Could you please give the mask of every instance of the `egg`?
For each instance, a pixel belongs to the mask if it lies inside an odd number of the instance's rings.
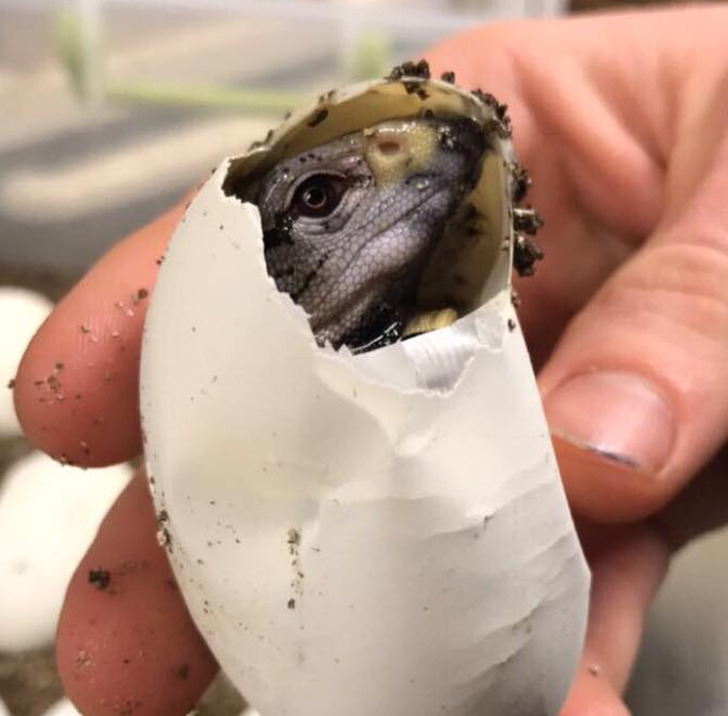
[[[528,274],[539,253],[514,227],[530,232],[539,226],[535,212],[520,206],[526,177],[514,159],[505,109],[487,94],[458,90],[448,77],[432,80],[424,63],[407,63],[385,79],[334,91],[289,117],[264,143],[222,164],[199,191],[174,234],[163,263],[146,322],[142,354],[141,397],[147,466],[158,516],[160,542],[165,545],[190,612],[222,667],[252,706],[266,716],[369,716],[375,712],[399,716],[554,715],[559,711],[574,674],[585,631],[590,578],[564,496],[532,368],[513,305],[510,281],[513,265]],[[367,351],[334,344],[314,330],[313,317],[270,277],[257,197],[267,172],[290,158],[387,122],[467,118],[485,138],[478,174],[449,221],[420,275],[409,329]]]
[[[82,716],[69,699],[63,699],[56,703],[47,710],[42,716]]]
[[[22,433],[15,412],[13,404],[12,391],[4,388],[12,385],[18,365],[28,343],[38,328],[52,310],[52,304],[43,296],[33,291],[13,286],[0,286],[0,325],[3,329],[3,338],[0,347],[0,436],[18,436]]]
[[[36,451],[19,460],[8,469],[0,485],[0,591],[0,651],[16,652],[47,647],[52,644],[67,585],[79,562],[91,544],[101,520],[131,477],[131,469],[126,465],[89,470],[63,465]]]

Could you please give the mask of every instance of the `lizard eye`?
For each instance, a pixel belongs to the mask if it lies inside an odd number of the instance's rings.
[[[342,178],[329,174],[315,174],[305,179],[296,189],[291,202],[291,209],[298,215],[315,218],[329,216],[339,204],[344,193],[346,186]]]

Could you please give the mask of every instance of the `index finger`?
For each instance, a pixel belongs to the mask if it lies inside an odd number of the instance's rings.
[[[138,231],[109,251],[59,304],[32,340],[21,362],[15,381],[15,408],[26,435],[33,444],[59,461],[89,467],[102,466],[130,459],[141,452],[141,435],[138,399],[138,380],[141,334],[148,301],[166,245],[184,210],[183,202],[154,222]]]

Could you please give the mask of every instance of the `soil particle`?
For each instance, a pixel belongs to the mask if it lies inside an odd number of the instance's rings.
[[[514,249],[514,266],[520,277],[531,276],[535,274],[535,263],[543,259],[544,255],[535,243],[529,240],[524,236],[520,234],[516,236],[516,241]]]
[[[166,526],[169,520],[169,514],[164,508],[157,513],[156,520],[158,529],[156,535],[158,544],[163,548],[167,550],[170,554],[173,553],[173,546],[171,534]]]
[[[90,655],[84,650],[80,650],[76,656],[75,663],[76,669],[80,670],[84,669],[89,666],[92,662]]]
[[[424,79],[429,79],[431,75],[429,65],[426,60],[422,59],[418,62],[408,61],[394,67],[386,79],[394,80],[398,80],[404,77],[418,77]]]
[[[88,578],[88,582],[100,591],[106,590],[110,583],[111,576],[109,571],[101,568],[89,570]]]
[[[512,176],[512,196],[513,202],[517,204],[525,198],[531,183],[531,181],[525,168],[516,163],[512,163],[510,167]]]
[[[293,578],[291,582],[291,587],[294,591],[295,596],[303,596],[303,581],[304,575],[300,560],[299,550],[301,539],[300,532],[294,528],[290,528],[287,533],[287,541],[289,553],[292,558],[291,565],[293,572]]]
[[[544,224],[543,220],[535,209],[528,207],[526,208],[515,208],[513,214],[513,224],[515,232],[523,232],[533,237]]]
[[[291,555],[297,554],[297,547],[300,543],[300,534],[297,529],[292,528],[288,530],[287,537],[287,542],[289,546],[289,551]]]

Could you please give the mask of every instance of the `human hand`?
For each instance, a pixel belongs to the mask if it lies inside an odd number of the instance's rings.
[[[460,86],[485,88],[510,105],[519,157],[535,179],[531,199],[548,221],[539,238],[548,255],[536,279],[520,282],[522,325],[540,372],[539,379],[566,487],[595,575],[585,655],[562,716],[626,714],[620,698],[637,647],[644,613],[664,571],[670,551],[697,532],[728,519],[725,443],[728,433],[728,147],[728,51],[723,46],[728,10],[708,7],[552,21],[492,25],[449,40],[429,54],[435,71],[455,70]],[[154,516],[142,477],[138,477],[112,510],[70,586],[58,634],[59,665],[67,691],[85,714],[184,714],[215,672],[214,663],[194,628],[175,588],[163,551],[156,545]],[[55,457],[91,467],[128,459],[141,451],[137,395],[139,346],[145,307],[160,257],[181,211],[177,209],[116,247],[62,302],[31,344],[16,379],[16,405],[29,439]],[[114,590],[96,590],[87,583],[88,570],[100,566],[111,571]],[[47,384],[34,385],[61,362],[62,402]]]
[[[726,7],[696,8],[587,17],[572,20],[490,26],[450,40],[430,55],[437,70],[455,66],[459,82],[465,87],[481,85],[510,105],[518,154],[535,179],[531,199],[548,222],[540,238],[547,255],[536,280],[516,282],[524,302],[519,316],[539,371],[539,382],[565,485],[594,572],[590,618],[583,660],[562,716],[626,714],[619,696],[626,683],[639,642],[644,614],[665,570],[669,553],[694,535],[728,520],[728,204],[728,47],[725,43]]]

